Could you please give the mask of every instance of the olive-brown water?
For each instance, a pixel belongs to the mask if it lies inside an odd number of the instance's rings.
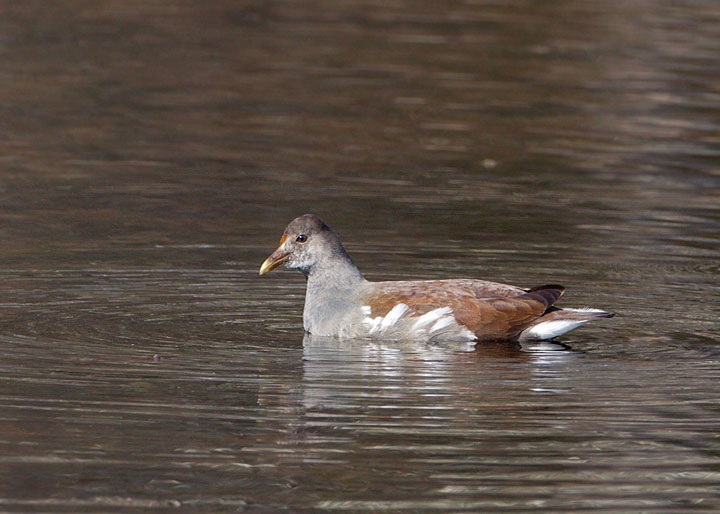
[[[720,110],[720,9],[713,0],[618,2],[555,1],[379,2],[209,2],[171,1],[3,2],[0,8],[0,323],[0,509],[4,512],[272,511],[609,512],[718,512],[720,508]],[[476,277],[528,286],[559,282],[568,288],[562,305],[615,309],[621,316],[585,326],[562,338],[562,345],[454,347],[302,339],[303,276],[281,270],[258,278],[258,265],[272,251],[289,219],[305,212],[316,212],[339,232],[358,265],[370,279]]]

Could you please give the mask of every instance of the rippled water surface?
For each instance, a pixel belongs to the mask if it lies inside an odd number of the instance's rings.
[[[715,1],[391,2],[202,2],[5,2],[0,9],[0,323],[0,509],[4,512],[262,512],[702,512],[720,512],[720,117],[720,9]],[[528,286],[558,282],[568,287],[562,305],[602,307],[620,313],[567,334],[561,344],[464,347],[304,339],[301,318],[304,284],[301,274],[279,271],[258,278],[259,263],[273,250],[287,221],[306,211],[320,215],[340,233],[356,262],[370,279],[476,277]]]

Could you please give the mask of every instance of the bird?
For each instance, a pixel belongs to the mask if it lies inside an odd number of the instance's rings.
[[[467,342],[511,341],[519,343],[553,339],[591,320],[614,317],[614,313],[592,308],[571,309],[554,307],[566,288],[559,285],[546,285],[528,289],[484,280],[463,278],[453,279],[406,281],[368,281],[353,262],[336,233],[318,217],[312,214],[305,214],[291,221],[284,230],[279,246],[261,265],[258,274],[263,275],[280,266],[301,271],[306,276],[306,293],[303,314],[303,329],[311,335],[347,339],[369,339],[389,341]]]

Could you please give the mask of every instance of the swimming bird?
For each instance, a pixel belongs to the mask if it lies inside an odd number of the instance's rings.
[[[564,287],[557,285],[546,285],[529,289],[477,279],[460,279],[374,282],[366,280],[350,258],[337,234],[317,216],[306,214],[290,222],[282,235],[279,246],[262,264],[258,273],[262,275],[280,266],[301,271],[307,279],[303,321],[305,331],[313,335],[346,338],[366,338],[382,340],[424,340],[433,342],[508,341],[551,340],[593,319],[613,317],[614,313],[588,308],[578,309],[558,308],[553,305],[563,295]]]

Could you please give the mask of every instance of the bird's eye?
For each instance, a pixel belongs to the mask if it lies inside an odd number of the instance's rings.
[[[296,241],[300,243],[303,243],[307,241],[307,236],[303,234],[301,234],[297,236]]]

